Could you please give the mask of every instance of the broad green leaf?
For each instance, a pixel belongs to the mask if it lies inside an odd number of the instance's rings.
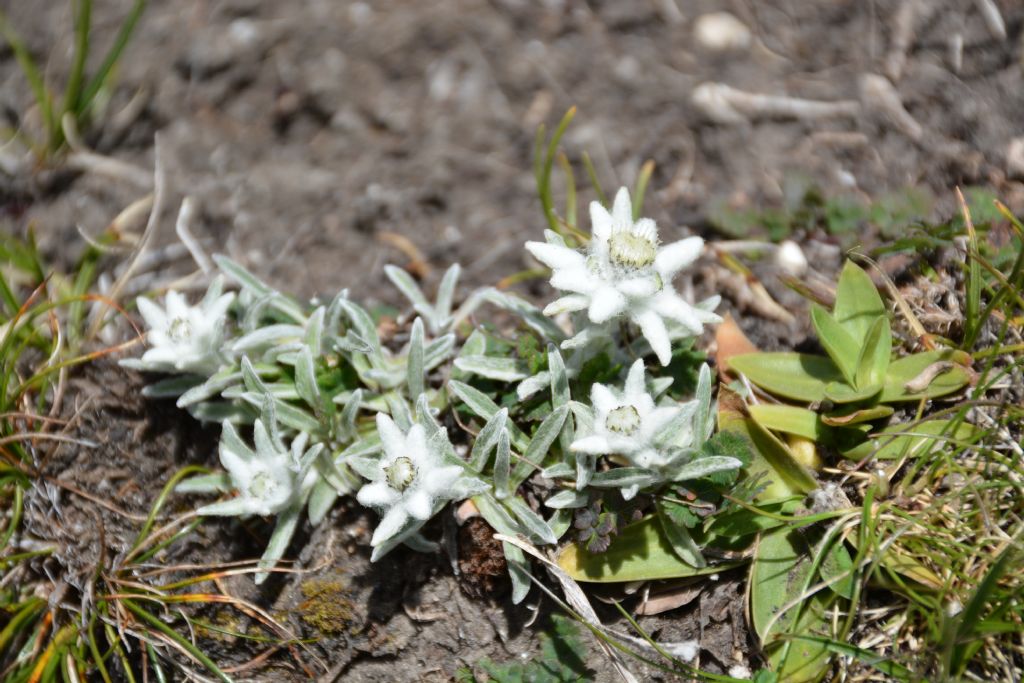
[[[842,410],[837,410],[821,416],[821,422],[826,425],[834,427],[844,427],[862,424],[891,416],[895,412],[891,406],[879,405],[869,408],[847,407]]]
[[[882,384],[878,384],[856,388],[844,382],[830,382],[825,389],[825,398],[835,403],[850,403],[867,400],[877,396],[882,389]]]
[[[765,487],[757,497],[762,500],[782,499],[795,494],[805,494],[817,487],[817,482],[811,472],[796,461],[787,447],[778,439],[752,419],[729,407],[738,398],[722,386],[720,390],[719,407],[719,427],[721,431],[727,431],[745,436],[753,442],[752,463],[745,469],[748,477],[762,477]],[[732,398],[724,401],[723,396]]]
[[[817,412],[802,407],[780,404],[758,404],[748,406],[748,410],[752,418],[763,427],[770,430],[793,434],[815,441],[820,441],[824,436],[826,429],[821,418]]]
[[[903,457],[917,458],[925,456],[937,448],[948,449],[954,448],[950,442],[972,442],[983,434],[983,430],[967,423],[960,422],[954,430],[952,420],[928,420],[917,424],[897,424],[888,426],[870,439],[854,448],[843,453],[846,458],[858,460],[871,456],[880,460],[891,460]]]
[[[873,282],[866,272],[849,259],[844,266],[839,278],[833,315],[836,321],[844,327],[858,345],[863,343],[871,326],[877,317],[886,315],[885,306]]]
[[[885,379],[885,384],[879,400],[883,402],[914,401],[924,398],[932,398],[952,393],[967,385],[970,380],[969,371],[963,366],[968,357],[961,352],[950,350],[936,350],[913,354],[890,363]],[[921,379],[923,373],[935,364],[945,361],[952,362],[953,366],[938,373],[923,391],[908,391],[905,385],[909,382]]]
[[[892,351],[892,339],[890,325],[887,317],[881,315],[873,322],[866,335],[857,360],[855,378],[853,385],[859,388],[878,386],[883,383],[889,364]]]
[[[678,578],[708,575],[737,566],[739,561],[703,567],[696,567],[681,560],[674,550],[661,525],[653,516],[626,526],[616,538],[615,536],[606,552],[592,555],[582,544],[574,543],[562,548],[557,557],[557,564],[576,581],[605,583]]]
[[[862,350],[861,346],[845,328],[837,322],[827,311],[817,304],[811,304],[811,318],[820,342],[833,362],[840,370],[848,383],[854,384],[858,363],[858,359]]]
[[[731,368],[742,373],[755,384],[776,395],[799,401],[808,402],[820,401],[824,398],[827,384],[843,380],[842,374],[829,358],[822,356],[792,352],[760,353],[734,355],[728,359]]]
[[[818,681],[828,664],[827,649],[821,644],[806,640],[786,641],[778,637],[783,635],[831,637],[830,620],[827,611],[835,597],[829,590],[819,590],[809,597],[803,597],[808,587],[816,582],[817,577],[811,575],[813,564],[809,546],[801,531],[786,526],[763,533],[758,544],[750,573],[750,616],[756,631],[768,656],[769,663],[781,680],[794,683]]]

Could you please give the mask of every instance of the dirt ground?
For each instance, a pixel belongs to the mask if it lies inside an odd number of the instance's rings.
[[[397,234],[425,257],[427,290],[451,262],[462,263],[466,285],[486,285],[528,266],[522,242],[540,237],[543,225],[531,173],[531,144],[538,123],[552,125],[574,104],[579,111],[562,145],[575,164],[588,151],[606,188],[631,183],[645,159],[657,162],[645,212],[658,221],[665,242],[692,230],[714,240],[711,208],[776,206],[786,201],[787,177],[810,176],[824,194],[874,197],[910,186],[926,186],[939,198],[935,214],[949,215],[954,185],[987,185],[1014,210],[1024,210],[1024,148],[1010,143],[1024,134],[1024,4],[997,0],[1005,35],[969,0],[772,2],[450,0],[377,2],[230,0],[151,2],[121,65],[106,127],[85,135],[91,148],[150,174],[158,158],[171,190],[157,238],[162,245],[174,242],[174,215],[185,194],[198,204],[192,230],[213,252],[226,251],[281,289],[303,296],[328,295],[347,287],[357,296],[396,301],[381,266],[409,261],[409,252],[395,248]],[[341,629],[314,646],[331,680],[450,680],[458,667],[486,655],[499,662],[531,652],[528,607],[512,608],[500,587],[485,597],[470,597],[446,559],[396,553],[371,568],[366,551],[370,519],[341,505],[319,529],[301,531],[288,554],[346,597]],[[118,456],[61,465],[83,475],[75,484],[99,496],[128,491],[122,505],[143,515],[152,493],[181,465],[213,461],[214,433],[168,416],[171,407],[137,399],[143,378],[103,365],[76,379],[75,392],[95,398],[81,424],[82,436],[106,438]],[[120,210],[146,192],[142,185],[97,174],[38,169],[0,173],[0,236],[35,230],[45,252],[59,263],[71,263],[84,244],[79,232],[98,235]],[[735,663],[759,665],[744,624],[740,578],[724,575],[689,605],[640,623],[662,640],[702,639],[701,667],[722,673]],[[69,2],[0,0],[0,6],[56,83],[67,69],[71,25]],[[269,606],[308,636],[316,632],[299,614],[317,594],[305,575],[285,575],[257,591],[247,577],[227,582],[231,590]],[[708,109],[707,82],[754,93],[844,104],[825,117],[774,111]],[[11,127],[31,131],[34,117],[28,89],[11,53],[0,48],[0,114]],[[233,538],[234,524],[206,523],[195,546],[178,550],[178,561],[216,547],[223,560],[257,556],[265,530],[253,525],[251,543]],[[729,10],[752,31],[750,46],[717,52],[694,37],[697,16]],[[726,290],[724,309],[743,313],[744,326],[767,348],[799,344],[804,326],[760,318]],[[841,251],[826,234],[800,234],[815,269],[829,275],[840,263]],[[130,1],[95,0],[96,43],[107,45]],[[303,679],[304,673],[281,652],[261,671],[248,671],[259,680]],[[226,641],[216,645],[227,662],[244,663],[253,653]],[[599,681],[614,676],[594,647],[590,662]],[[706,269],[694,282],[698,293],[722,284]],[[526,602],[546,613],[551,605],[535,591]],[[181,274],[192,268],[184,259],[160,266]],[[773,287],[784,305],[798,303]]]

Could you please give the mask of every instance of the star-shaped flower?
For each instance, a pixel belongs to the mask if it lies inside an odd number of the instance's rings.
[[[220,460],[239,495],[232,499],[205,506],[198,510],[198,514],[225,516],[276,515],[293,506],[300,506],[318,474],[311,467],[313,459],[323,449],[320,443],[306,451],[307,434],[299,434],[288,448],[275,430],[271,433],[262,419],[256,419],[254,426],[255,451],[242,440],[231,423],[225,420],[219,448]]]
[[[445,463],[437,449],[430,448],[424,427],[416,423],[405,434],[387,414],[378,413],[376,417],[377,428],[385,451],[375,467],[362,473],[371,481],[360,489],[356,498],[361,504],[378,509],[383,516],[371,539],[371,545],[377,547],[399,534],[424,523],[434,515],[441,503],[460,497],[464,492],[459,484],[465,470],[457,465]]]
[[[210,375],[217,371],[225,361],[221,349],[224,339],[223,332],[227,310],[234,298],[234,293],[222,294],[222,279],[217,277],[198,306],[190,306],[181,293],[171,290],[167,292],[163,307],[146,298],[137,298],[138,308],[148,327],[147,340],[150,347],[140,359],[124,359],[123,365],[149,371],[191,373]]]
[[[620,455],[632,465],[643,468],[656,468],[664,464],[667,456],[658,442],[658,436],[679,413],[680,407],[656,406],[653,398],[645,388],[645,368],[642,360],[637,360],[630,369],[623,390],[619,391],[596,382],[591,389],[591,400],[594,410],[593,433],[576,440],[571,444],[571,450],[596,455]]]
[[[549,232],[547,242],[527,242],[526,247],[534,256],[552,269],[551,286],[568,293],[550,304],[545,310],[547,315],[586,310],[589,321],[598,325],[626,317],[638,326],[663,366],[671,360],[671,340],[666,321],[672,321],[691,336],[699,335],[706,323],[720,322],[722,318],[711,312],[720,299],[714,297],[695,306],[688,303],[676,291],[672,283],[675,275],[698,258],[704,246],[701,237],[691,237],[663,246],[659,245],[657,226],[653,220],[644,217],[634,223],[629,192],[624,186],[617,194],[610,214],[598,201],[590,203],[592,237],[586,252],[568,248],[557,234]]]

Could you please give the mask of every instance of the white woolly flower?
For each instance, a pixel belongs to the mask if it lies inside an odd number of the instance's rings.
[[[139,360],[129,359],[121,364],[144,370],[162,372],[194,373],[208,375],[218,371],[224,360],[221,350],[227,310],[234,298],[234,293],[221,294],[222,280],[217,277],[199,306],[190,306],[181,293],[171,290],[167,292],[163,307],[144,297],[137,298],[138,308],[148,327],[147,340],[150,347]]]
[[[289,448],[283,443],[279,434],[270,432],[262,419],[256,419],[254,426],[255,451],[244,443],[231,423],[225,421],[219,448],[220,461],[228,473],[232,484],[239,494],[236,498],[205,506],[197,512],[202,515],[238,516],[259,515],[276,515],[301,502],[316,480],[317,472],[311,468],[312,461],[323,447],[319,444],[306,451],[307,434],[299,434]]]
[[[644,365],[642,360],[636,360],[629,372],[622,392],[595,382],[591,390],[591,400],[594,410],[593,433],[576,440],[571,444],[571,450],[594,455],[619,455],[628,460],[630,464],[643,468],[657,468],[667,464],[667,455],[656,444],[657,437],[680,412],[680,407],[657,407],[651,394],[646,390]]]
[[[465,472],[461,466],[445,464],[440,453],[429,447],[424,427],[417,423],[405,434],[390,417],[379,412],[376,417],[377,427],[385,452],[372,470],[362,472],[371,481],[360,489],[356,498],[361,504],[378,509],[383,515],[370,543],[376,548],[404,530],[412,519],[422,523],[433,517],[437,502],[459,498],[462,487],[457,485]]]
[[[590,204],[592,236],[586,252],[570,249],[553,233],[548,233],[548,242],[527,242],[526,247],[535,257],[553,270],[551,286],[568,293],[550,304],[544,311],[547,315],[586,310],[588,319],[598,325],[626,317],[638,326],[663,366],[671,360],[671,340],[666,321],[672,321],[691,336],[699,335],[706,323],[720,322],[721,318],[712,312],[720,298],[714,297],[695,306],[688,303],[676,291],[672,283],[675,275],[698,258],[704,246],[701,237],[691,237],[663,246],[659,245],[656,222],[647,218],[633,221],[631,200],[627,188],[620,188],[610,213],[597,201]]]

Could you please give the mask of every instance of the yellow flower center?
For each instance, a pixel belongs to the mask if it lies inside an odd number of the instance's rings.
[[[398,457],[392,464],[385,468],[385,474],[388,485],[397,491],[404,492],[413,481],[417,473],[416,468],[412,461],[407,457]]]
[[[180,342],[187,341],[192,336],[192,328],[191,323],[186,319],[181,317],[173,319],[168,327],[167,334],[170,339],[175,342]]]
[[[626,230],[622,230],[612,234],[609,240],[609,257],[616,264],[623,267],[635,269],[643,268],[653,264],[657,253],[657,245],[655,241]]]
[[[608,430],[622,434],[630,435],[636,431],[640,425],[640,417],[638,412],[634,406],[630,405],[625,405],[611,411],[607,414],[605,425]]]

